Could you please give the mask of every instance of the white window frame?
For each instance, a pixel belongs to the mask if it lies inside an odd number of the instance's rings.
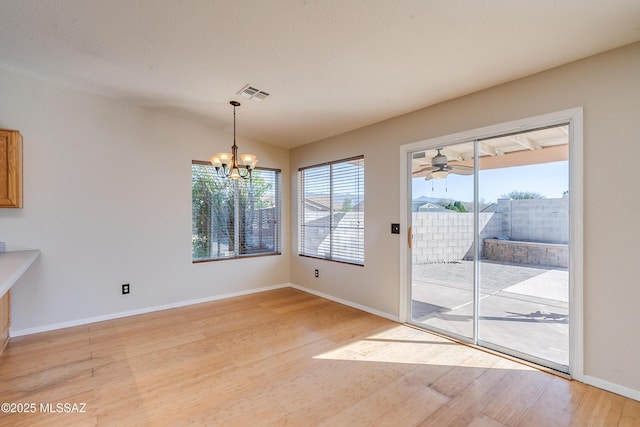
[[[298,172],[299,192],[300,198],[299,203],[298,254],[302,256],[361,266],[365,264],[365,245],[364,202],[365,195],[364,180],[364,155],[332,161],[300,168]],[[329,167],[327,186],[328,190],[328,206],[323,206],[330,213],[319,219],[325,219],[329,222],[323,227],[305,223],[307,203],[312,201],[305,196],[305,174],[314,170]],[[354,210],[344,213],[341,219],[349,215],[356,221],[356,226],[340,226],[338,222],[334,222],[334,218],[340,215],[341,208],[336,200],[340,194],[335,186],[344,185],[348,186],[353,185],[348,180],[337,182],[340,177],[340,172],[334,172],[334,168],[349,163],[355,163],[357,167],[362,168],[362,176],[358,175],[355,186],[357,199],[352,201]],[[313,229],[320,230],[328,230],[323,242],[329,248],[321,254],[307,250],[308,240],[305,236],[313,236]],[[358,238],[355,242],[350,240],[346,230],[352,230]],[[338,234],[341,230],[344,231],[343,235]]]
[[[194,247],[192,242],[192,263],[198,263],[243,258],[278,255],[281,255],[281,222],[282,200],[281,170],[259,167],[254,170],[254,175],[263,171],[273,172],[275,174],[273,184],[273,194],[274,202],[272,215],[273,217],[270,231],[273,235],[273,248],[268,250],[243,253],[240,247],[240,236],[245,232],[241,228],[239,196],[240,188],[236,185],[235,190],[234,204],[232,212],[233,218],[233,230],[228,233],[233,232],[234,242],[229,242],[229,246],[223,255],[212,256],[210,251],[208,257],[194,257]],[[215,176],[215,168],[210,162],[204,161],[192,160],[192,184],[193,182],[193,166],[198,165],[204,167],[210,167],[212,176]],[[230,184],[250,185],[250,179],[237,181],[229,179]],[[192,239],[194,239],[194,217],[192,212]],[[192,195],[192,210],[194,208]],[[221,180],[225,178],[215,178]],[[261,220],[258,224],[262,225]]]

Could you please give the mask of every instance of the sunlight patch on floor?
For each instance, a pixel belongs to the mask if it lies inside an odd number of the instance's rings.
[[[315,356],[314,359],[371,362],[399,364],[411,364],[445,366],[459,366],[473,368],[483,368],[492,367],[496,360],[500,360],[499,369],[516,370],[534,370],[527,366],[491,355],[426,332],[410,327],[400,325]],[[485,357],[473,357],[478,354],[487,356]]]

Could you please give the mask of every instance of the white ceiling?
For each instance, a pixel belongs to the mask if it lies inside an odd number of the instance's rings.
[[[0,0],[0,67],[15,69],[133,103],[201,121],[230,132],[233,113],[227,101],[237,99],[244,104],[238,109],[238,136],[290,148],[312,142],[640,40],[640,0],[625,0],[215,0]],[[260,104],[245,100],[235,94],[247,83],[272,94]]]

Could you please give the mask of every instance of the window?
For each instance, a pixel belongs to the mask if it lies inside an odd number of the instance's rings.
[[[357,157],[299,169],[300,196],[299,217],[299,254],[301,255],[360,265],[364,265],[364,156]]]
[[[250,256],[280,254],[281,170],[258,168],[253,171],[251,179],[242,179],[234,180],[217,177],[215,169],[209,162],[192,161],[192,261],[197,262]]]

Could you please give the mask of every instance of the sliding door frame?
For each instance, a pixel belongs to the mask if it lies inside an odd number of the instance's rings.
[[[568,124],[569,132],[569,196],[570,200],[569,263],[569,375],[580,380],[584,375],[583,305],[583,107],[577,108],[531,117],[428,139],[400,146],[400,217],[405,224],[411,224],[411,168],[412,152],[423,149],[430,149],[453,144],[485,139],[511,133],[522,132],[548,126]],[[402,322],[411,323],[411,250],[408,246],[410,229],[408,225],[401,228],[400,251],[400,311],[399,316]],[[473,346],[478,344],[477,324],[474,328]],[[476,152],[474,163],[476,167],[478,161]],[[473,191],[477,198],[477,187]],[[474,240],[474,247],[478,246]]]

